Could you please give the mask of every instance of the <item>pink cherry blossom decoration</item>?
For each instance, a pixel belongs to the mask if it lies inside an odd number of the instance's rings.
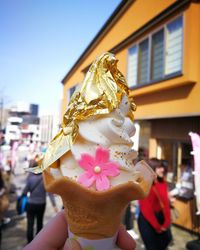
[[[85,153],[86,154],[81,154],[81,158],[78,162],[81,168],[82,168],[86,171],[78,177],[78,182],[87,187],[88,187],[92,186],[95,181],[97,191],[101,191],[109,189],[110,185],[110,181],[108,177],[114,177],[120,174],[119,168],[118,164],[109,160],[109,150],[101,147],[98,147],[96,150],[95,157]]]

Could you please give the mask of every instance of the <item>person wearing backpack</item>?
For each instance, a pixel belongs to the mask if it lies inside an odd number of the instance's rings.
[[[37,221],[36,234],[42,229],[43,225],[43,221],[46,204],[46,191],[44,187],[43,179],[42,174],[38,174],[30,173],[29,174],[26,181],[26,185],[23,191],[24,196],[25,195],[29,194],[29,198],[28,199],[26,208],[27,220],[27,239],[28,243],[32,241],[34,237],[34,224],[35,218]],[[55,212],[57,213],[58,212],[58,208],[57,208],[54,195],[50,193],[48,193],[51,202]],[[33,167],[37,166],[37,161],[35,160],[31,160],[30,163],[29,167]]]

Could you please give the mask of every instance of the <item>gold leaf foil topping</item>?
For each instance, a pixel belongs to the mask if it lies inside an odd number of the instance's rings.
[[[106,52],[96,59],[90,67],[86,75],[80,92],[75,92],[70,100],[68,108],[63,117],[62,127],[60,132],[56,135],[50,143],[41,164],[35,168],[30,170],[35,173],[39,173],[46,169],[63,155],[70,150],[71,146],[75,141],[79,131],[78,122],[97,115],[108,114],[114,109],[118,108],[123,95],[129,95],[129,89],[125,79],[121,72],[117,68],[117,60],[113,54]],[[133,120],[133,112],[136,108],[135,104],[131,102],[129,113],[129,117]]]

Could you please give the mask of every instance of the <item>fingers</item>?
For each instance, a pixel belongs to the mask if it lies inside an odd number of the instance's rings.
[[[124,250],[134,250],[136,247],[136,243],[133,239],[127,232],[123,226],[121,225],[119,229],[117,240],[117,246]],[[82,249],[78,242],[75,240],[71,238],[72,239],[67,239],[67,240],[64,246],[63,250],[82,250]]]
[[[67,236],[68,238],[67,228],[68,228],[64,213],[65,212],[61,211],[52,219],[49,222],[40,232],[34,239],[31,243],[24,248],[24,250],[36,250],[34,249],[41,250],[54,250],[59,249],[64,246]]]
[[[70,239],[66,240],[68,236],[67,229],[68,227],[66,219],[63,211],[61,211],[52,219],[50,221],[40,232],[29,245],[28,245],[22,250],[54,250],[58,249],[69,250],[80,250],[82,249],[77,241]],[[132,237],[128,234],[124,227],[121,225],[119,229],[117,241],[117,244],[121,249],[126,250],[133,250],[136,248],[136,244]]]
[[[76,240],[72,239],[70,239],[68,238],[64,246],[63,250],[82,250],[81,246],[80,245]]]
[[[128,234],[123,225],[121,225],[119,229],[117,240],[117,246],[122,249],[125,250],[134,250],[136,247],[136,243],[132,237]]]

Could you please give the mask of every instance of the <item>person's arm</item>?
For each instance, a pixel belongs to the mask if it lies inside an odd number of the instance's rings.
[[[47,224],[36,236],[31,243],[26,246],[23,250],[61,250],[80,250],[82,249],[77,241],[68,238],[68,234],[67,230],[68,226],[65,215],[64,216],[64,211],[60,211],[55,217],[50,220]],[[128,234],[123,226],[120,226],[118,233],[117,241],[117,245],[120,249],[127,250],[134,250],[136,246],[136,244],[132,237]]]
[[[56,202],[55,197],[53,193],[47,193],[50,199],[50,200],[55,212],[57,213],[59,210],[56,204]]]
[[[168,228],[169,227],[171,223],[170,208],[170,201],[168,195],[168,188],[166,183],[165,192],[165,199],[163,200],[164,206],[164,218],[165,218],[164,222],[162,226],[164,229],[164,230]]]
[[[23,190],[22,195],[27,195],[27,194],[30,190],[30,175],[28,175],[26,182],[26,184]]]
[[[0,196],[4,194],[6,191],[4,180],[2,175],[2,171],[0,168]]]
[[[6,191],[6,189],[4,187],[0,189],[0,196],[2,196]]]
[[[140,210],[142,213],[144,217],[152,226],[159,234],[162,231],[161,226],[158,222],[157,217],[156,219],[155,213],[153,207],[154,209],[154,203],[156,199],[155,200],[155,195],[152,189],[151,189],[149,194],[148,197],[143,200],[140,200],[139,202],[140,206]]]

